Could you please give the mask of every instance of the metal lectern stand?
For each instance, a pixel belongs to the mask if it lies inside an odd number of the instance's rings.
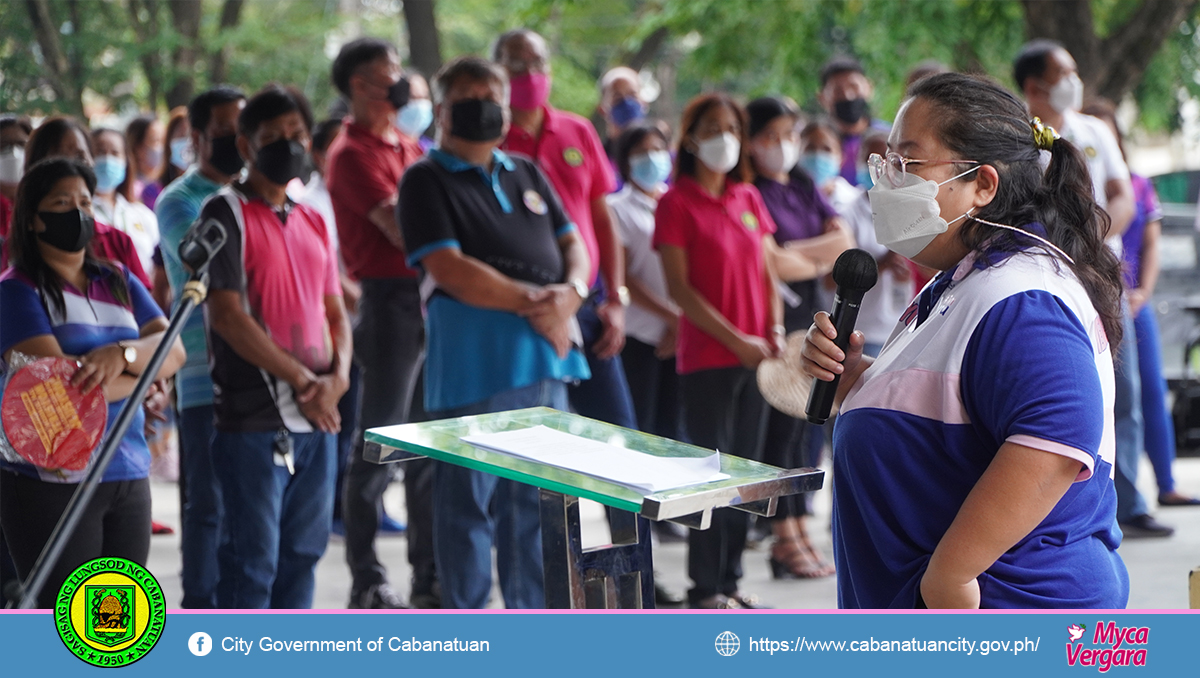
[[[648,609],[654,607],[653,569],[648,520],[670,520],[694,529],[709,529],[713,509],[729,507],[764,516],[773,516],[778,497],[821,489],[825,472],[810,468],[786,470],[722,453],[721,470],[731,478],[644,496],[628,488],[593,477],[469,445],[459,438],[540,425],[659,457],[696,457],[711,454],[709,450],[546,408],[535,408],[461,418],[372,429],[365,432],[364,459],[377,463],[393,463],[424,456],[539,487],[546,603],[548,608],[601,608]],[[579,498],[591,499],[614,509],[608,512],[613,544],[584,549],[581,542]]]

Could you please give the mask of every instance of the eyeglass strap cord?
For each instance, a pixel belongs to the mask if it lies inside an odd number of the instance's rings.
[[[973,215],[972,216],[969,210],[968,215],[975,221],[988,225],[1012,231],[1021,235],[1029,237],[1039,241],[1062,257],[1072,265],[1075,265],[1075,261],[1060,248],[1048,240],[1036,234],[1008,225],[993,222],[985,220]]]

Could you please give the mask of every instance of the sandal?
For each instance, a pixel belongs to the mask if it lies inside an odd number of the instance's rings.
[[[817,549],[811,545],[802,517],[780,519],[772,524],[775,540],[771,550],[770,562],[773,578],[779,579],[821,578],[834,574],[834,568],[825,561]]]

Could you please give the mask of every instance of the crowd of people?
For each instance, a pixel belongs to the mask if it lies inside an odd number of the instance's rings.
[[[316,567],[334,530],[344,533],[352,608],[485,608],[492,594],[493,550],[505,605],[545,606],[537,488],[463,467],[417,459],[403,465],[411,581],[407,600],[391,584],[374,542],[389,520],[381,502],[395,469],[363,458],[363,429],[542,405],[787,468],[820,465],[827,433],[767,404],[755,369],[802,344],[798,379],[842,377],[833,447],[834,553],[831,560],[809,538],[812,495],[785,496],[769,521],[771,573],[775,578],[837,577],[841,607],[1123,607],[1129,582],[1116,550],[1122,537],[1170,536],[1134,485],[1143,448],[1154,463],[1161,507],[1200,503],[1173,486],[1174,437],[1165,404],[1160,345],[1152,307],[1161,213],[1149,181],[1128,172],[1113,105],[1088,103],[1070,53],[1048,40],[1028,43],[1014,59],[1015,94],[993,81],[922,62],[893,125],[872,114],[873,82],[856,59],[836,56],[820,72],[822,115],[808,117],[789,97],[767,96],[745,103],[718,91],[694,97],[677,122],[652,119],[638,72],[617,66],[599,80],[601,126],[550,105],[552,55],[540,34],[519,28],[497,37],[491,55],[456,57],[428,80],[403,68],[394,45],[371,37],[348,42],[333,61],[331,80],[341,96],[336,112],[318,121],[299,89],[272,84],[251,95],[225,84],[204,92],[166,120],[140,115],[123,130],[87,127],[69,116],[0,118],[0,353],[75,358],[80,388],[104,388],[111,422],[163,336],[165,318],[190,277],[178,249],[193,223],[217,221],[229,237],[209,266],[209,299],[188,321],[75,534],[38,602],[45,607],[77,564],[104,555],[146,562],[151,534],[148,437],[167,424],[178,428],[183,608],[303,608],[312,606]],[[722,610],[764,606],[741,586],[743,552],[756,527],[741,510],[720,509],[707,530],[688,530],[687,599],[659,587],[658,604]],[[26,578],[81,476],[0,460],[0,528],[18,579]],[[881,280],[866,296],[847,351],[837,348],[829,316],[834,260],[854,246],[876,258]]]

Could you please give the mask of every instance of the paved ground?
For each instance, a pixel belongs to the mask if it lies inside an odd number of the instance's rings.
[[[1158,509],[1157,518],[1178,529],[1171,539],[1129,540],[1119,549],[1131,574],[1130,609],[1171,609],[1188,608],[1187,576],[1190,569],[1200,566],[1200,507]],[[797,581],[772,581],[765,549],[745,553],[743,590],[758,595],[763,602],[778,608],[809,609],[836,608],[835,578]],[[334,537],[318,568],[318,580],[314,607],[328,609],[345,607],[350,585],[342,541]],[[179,541],[177,536],[154,536],[149,565],[166,591],[170,607],[177,607],[181,598]],[[662,582],[677,591],[683,592],[688,584],[685,574],[686,547],[682,543],[657,546],[654,559]],[[409,571],[403,536],[379,539],[380,554],[399,590],[407,596]],[[177,490],[173,483],[153,483],[155,519],[179,527]],[[812,522],[811,532],[821,550],[830,555],[829,492],[819,494],[818,515]],[[1200,495],[1200,458],[1181,458],[1176,463],[1177,484],[1182,491]],[[584,543],[599,543],[604,537],[603,514],[598,504],[585,506]],[[394,482],[384,500],[392,515],[403,516],[402,484]],[[1139,484],[1152,503],[1156,493],[1149,463],[1144,461]],[[496,592],[492,605],[501,604]]]

